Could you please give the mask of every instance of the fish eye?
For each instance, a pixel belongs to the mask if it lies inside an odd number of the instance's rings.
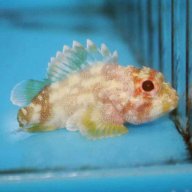
[[[153,90],[155,88],[153,82],[151,80],[147,80],[143,82],[142,85],[142,89],[147,92],[149,92]]]

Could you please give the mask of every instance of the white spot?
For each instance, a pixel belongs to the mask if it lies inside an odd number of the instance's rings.
[[[71,94],[77,94],[79,90],[78,88],[75,88],[71,90]]]
[[[21,110],[25,116],[26,114],[27,116],[27,110],[23,108]]]
[[[111,72],[115,74],[116,72],[116,70],[114,68]]]
[[[92,79],[82,81],[81,85],[85,88],[90,88],[97,83],[102,82],[103,82],[103,81],[102,77],[98,76],[99,77],[90,78]]]
[[[77,104],[82,105],[84,103],[93,103],[94,102],[94,98],[92,94],[82,94],[84,95],[79,95],[77,98]]]
[[[56,92],[50,94],[49,102],[52,103],[56,102],[58,99],[60,94]]]
[[[36,104],[36,106],[35,104],[33,108],[34,112],[35,113],[40,112],[41,108],[42,108],[41,105]]]
[[[30,122],[31,124],[35,123],[39,123],[40,117],[40,113],[38,112],[33,112]]]
[[[52,90],[53,89],[58,89],[60,86],[58,82],[54,83],[51,85]]]
[[[22,124],[25,125],[27,124],[27,121],[23,119],[22,121],[21,119]]]
[[[120,94],[120,98],[125,99],[123,98],[127,98],[127,100],[130,96],[131,95],[126,92],[121,92]]]
[[[91,67],[89,71],[92,76],[94,75],[95,76],[101,74],[101,72],[103,65],[101,62],[97,62],[97,64],[96,64],[92,67]]]
[[[80,80],[79,76],[77,75],[73,75],[69,77],[71,78],[68,79],[68,86],[72,86],[78,84],[79,84]]]
[[[121,104],[117,104],[116,107],[120,112],[123,108]]]
[[[32,103],[31,102],[30,107],[34,108],[35,106],[36,105]]]
[[[43,99],[44,98],[40,95],[39,94],[38,98],[41,102]]]
[[[104,96],[103,92],[99,92],[98,95],[99,98],[102,98]]]
[[[110,95],[109,99],[112,100],[117,100],[117,96],[115,95]]]
[[[58,102],[60,103],[56,103],[53,107],[52,110],[53,108],[52,114],[52,118],[47,121],[48,126],[49,125],[52,125],[59,128],[64,128],[66,125],[66,121],[68,117],[65,111],[66,109],[67,108],[63,106],[62,103]]]
[[[154,118],[160,116],[158,115],[162,114],[163,110],[163,107],[161,103],[159,101],[158,103],[154,102],[152,107],[151,108],[149,116],[153,118],[154,116]]]

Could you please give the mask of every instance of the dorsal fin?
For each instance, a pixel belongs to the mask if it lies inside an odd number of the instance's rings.
[[[111,53],[105,44],[102,44],[100,48],[97,48],[95,44],[90,40],[87,40],[87,44],[86,48],[82,46],[79,42],[73,40],[73,44],[72,48],[65,46],[64,47],[62,52],[57,52],[56,57],[52,58],[51,59],[50,63],[48,64],[47,77],[49,81],[53,82],[61,80],[65,78],[70,74],[77,71],[82,70],[91,65],[93,65],[98,62],[107,63],[117,63],[118,57],[117,50],[112,53]]]

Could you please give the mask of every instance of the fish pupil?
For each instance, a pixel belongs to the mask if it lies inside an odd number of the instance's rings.
[[[144,91],[148,91],[148,92],[153,90],[154,89],[154,85],[152,81],[151,80],[147,80],[142,83],[142,87]]]

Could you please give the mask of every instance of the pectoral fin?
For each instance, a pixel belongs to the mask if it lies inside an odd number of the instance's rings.
[[[81,133],[89,138],[95,139],[99,138],[106,137],[116,136],[124,134],[128,132],[128,129],[122,124],[118,124],[113,122],[109,120],[108,121],[104,120],[103,115],[102,117],[101,109],[97,107],[89,106],[85,111],[82,116],[80,128]]]

